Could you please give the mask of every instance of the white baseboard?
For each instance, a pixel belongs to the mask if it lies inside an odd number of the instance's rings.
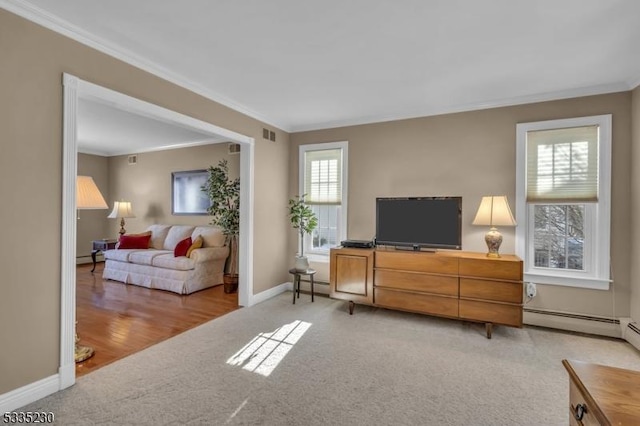
[[[525,308],[523,320],[525,324],[530,325],[552,328],[617,338],[622,338],[619,321],[615,319],[593,316],[537,309]]]
[[[251,305],[256,305],[254,304],[260,303],[269,299],[276,296],[281,293],[292,290],[293,286],[291,282],[286,282],[281,284],[259,293],[252,296]]]
[[[52,394],[56,392],[60,389],[60,384],[59,375],[56,374],[4,394],[0,395],[0,413],[12,411]]]

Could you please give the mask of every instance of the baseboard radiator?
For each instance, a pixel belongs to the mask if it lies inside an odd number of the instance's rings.
[[[322,281],[314,280],[314,294],[320,294],[329,295],[329,283]],[[310,293],[310,279],[301,279],[301,283],[300,287],[302,292]],[[290,288],[293,289],[293,283]]]
[[[603,317],[548,310],[530,308],[524,307],[524,323],[530,325],[560,329],[565,330],[605,336],[619,338],[623,338],[623,332],[621,329],[620,320],[615,318]]]
[[[630,322],[630,318],[626,321],[621,321],[623,330],[622,331],[624,339],[637,349],[640,350],[640,326],[635,322]]]

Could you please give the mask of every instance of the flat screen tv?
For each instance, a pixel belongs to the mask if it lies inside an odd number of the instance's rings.
[[[419,250],[423,248],[434,249],[461,249],[461,221],[462,197],[452,197],[430,197],[376,198],[376,244],[408,249]]]

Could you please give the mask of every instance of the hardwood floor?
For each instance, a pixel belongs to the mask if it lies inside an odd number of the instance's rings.
[[[94,273],[90,273],[92,264],[78,265],[77,270],[76,311],[77,331],[81,345],[87,345],[95,348],[95,355],[84,362],[76,364],[76,376],[78,377],[95,370],[114,361],[125,357],[238,308],[237,294],[224,294],[223,284],[188,295],[179,295],[171,292],[146,288],[102,279],[102,270],[105,263],[99,263]]]

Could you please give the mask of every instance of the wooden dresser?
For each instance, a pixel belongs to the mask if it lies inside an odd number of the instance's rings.
[[[640,425],[640,372],[618,368],[576,361],[561,361],[569,374],[570,387],[569,406],[570,425]]]
[[[349,301],[351,314],[355,303],[365,304],[387,308],[486,323],[487,338],[490,338],[493,324],[522,327],[523,306],[523,264],[517,256],[504,255],[500,258],[489,258],[483,253],[449,251],[439,252],[416,252],[382,248],[370,249],[338,248],[331,250],[330,281],[330,297]]]

